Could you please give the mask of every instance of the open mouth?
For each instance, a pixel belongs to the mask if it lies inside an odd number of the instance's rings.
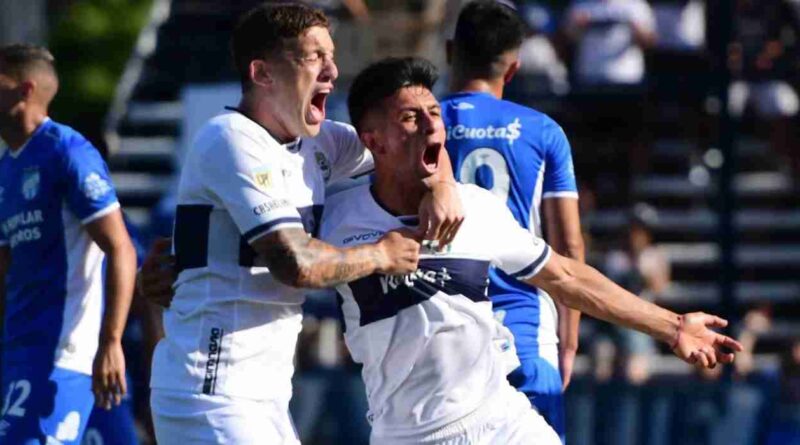
[[[422,158],[422,162],[425,169],[430,173],[435,173],[438,168],[439,155],[442,148],[443,144],[439,143],[431,143],[433,144],[428,144],[423,152]]]
[[[331,91],[320,91],[313,95],[309,104],[309,109],[306,117],[309,124],[315,125],[321,123],[325,117],[325,106],[327,98]]]

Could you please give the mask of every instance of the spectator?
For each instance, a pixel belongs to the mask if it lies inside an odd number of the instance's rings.
[[[519,55],[521,63],[518,80],[520,92],[533,90],[553,94],[563,95],[569,91],[568,74],[567,69],[557,53],[550,39],[550,35],[555,29],[556,20],[552,10],[547,6],[539,2],[527,2],[520,7],[519,12],[527,27],[527,36],[520,48]],[[513,80],[508,90],[512,91]]]
[[[729,90],[729,108],[732,115],[740,117],[748,105],[752,106],[757,115],[768,123],[772,147],[779,153],[789,158],[796,171],[800,171],[800,157],[794,148],[790,118],[797,114],[800,104],[797,93],[786,80],[792,69],[793,58],[789,50],[790,35],[797,35],[800,30],[795,10],[783,0],[737,0],[735,4],[734,41],[728,49],[728,64],[734,79]]]
[[[575,67],[576,80],[583,86],[625,86],[641,84],[645,78],[645,65],[644,50],[652,47],[656,41],[654,13],[645,0],[594,0],[582,1],[574,0],[567,13],[565,30],[568,37],[577,44]]]
[[[795,340],[790,348],[784,350],[781,361],[781,387],[779,404],[775,421],[768,436],[767,445],[800,445],[800,340]]]

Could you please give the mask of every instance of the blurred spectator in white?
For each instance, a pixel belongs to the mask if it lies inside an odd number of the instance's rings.
[[[526,86],[536,89],[536,85],[528,85],[535,82],[548,92],[560,95],[566,94],[569,90],[568,72],[552,43],[550,36],[556,29],[556,20],[552,11],[547,5],[533,1],[523,3],[519,8],[519,13],[526,25],[529,33],[520,48],[519,54],[521,65],[518,77],[524,79]]]
[[[728,64],[734,79],[729,90],[729,110],[733,116],[740,117],[749,105],[768,125],[771,144],[776,151],[789,159],[796,171],[800,171],[800,161],[792,134],[791,118],[796,115],[800,106],[800,101],[794,89],[786,80],[792,74],[795,61],[793,52],[789,51],[800,30],[795,9],[788,3],[782,0],[735,0],[734,41],[728,49]]]
[[[645,63],[644,50],[653,47],[656,41],[656,27],[653,11],[645,0],[574,0],[567,12],[565,27],[566,35],[577,44],[574,68],[577,81],[583,86],[620,85],[637,85],[645,80]]]
[[[704,48],[706,40],[706,23],[705,5],[702,0],[665,0],[653,3],[653,7],[658,33],[657,46],[662,49],[673,51],[688,52],[700,51]]]

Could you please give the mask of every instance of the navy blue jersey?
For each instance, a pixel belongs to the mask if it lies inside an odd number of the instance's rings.
[[[542,236],[540,209],[541,199],[555,197],[577,197],[577,190],[569,143],[561,127],[546,115],[515,103],[498,99],[487,93],[457,93],[442,99],[443,117],[447,130],[447,148],[458,179],[463,182],[476,184],[490,191],[505,202],[519,224],[538,236]],[[556,344],[555,310],[551,300],[536,289],[521,282],[494,268],[490,274],[489,293],[496,311],[502,311],[504,322],[514,333],[521,359],[527,352],[538,353],[538,344]],[[542,307],[543,303],[549,305],[546,312]]]
[[[21,149],[0,154],[0,245],[10,249],[11,261],[4,283],[6,291],[3,338],[3,366],[30,365],[32,359],[44,366],[55,366],[90,375],[92,363],[96,351],[102,311],[102,251],[90,238],[83,226],[118,209],[119,205],[106,166],[99,153],[85,138],[72,129],[47,119]]]

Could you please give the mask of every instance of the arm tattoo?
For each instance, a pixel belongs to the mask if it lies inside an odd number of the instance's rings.
[[[256,250],[263,255],[272,274],[280,281],[293,287],[320,288],[330,287],[366,276],[376,271],[380,264],[380,258],[373,244],[344,249],[340,249],[310,237],[302,229],[284,229],[267,235],[255,243]],[[265,247],[259,249],[259,244]]]

